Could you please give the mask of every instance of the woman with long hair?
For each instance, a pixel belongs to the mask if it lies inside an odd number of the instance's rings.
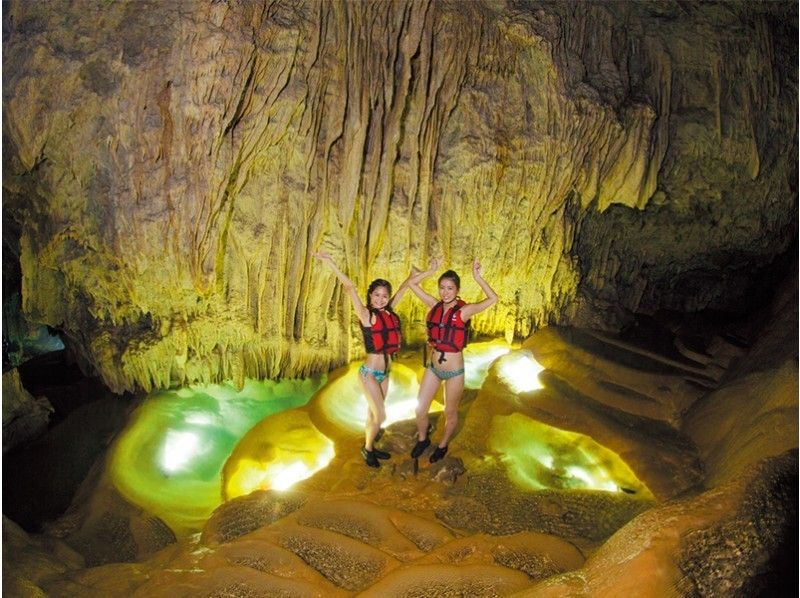
[[[386,420],[385,401],[388,389],[391,359],[399,349],[402,341],[399,318],[393,308],[400,300],[408,288],[410,278],[403,282],[396,294],[392,296],[392,285],[385,279],[374,279],[367,289],[366,304],[361,301],[355,285],[336,265],[329,254],[319,251],[313,255],[328,265],[342,283],[352,302],[361,324],[366,350],[366,359],[359,369],[359,378],[364,390],[368,406],[368,411],[365,426],[365,442],[361,452],[366,464],[371,467],[380,467],[379,459],[388,459],[392,456],[387,452],[377,449],[374,445],[381,431],[381,424]]]
[[[428,414],[431,403],[440,384],[444,383],[445,414],[445,428],[443,437],[429,457],[431,463],[438,461],[446,455],[449,443],[456,429],[458,421],[458,409],[464,387],[464,363],[463,350],[468,341],[470,318],[492,306],[498,300],[497,295],[481,275],[481,264],[475,258],[472,268],[474,278],[487,297],[476,303],[467,303],[459,298],[460,279],[457,273],[449,269],[438,278],[439,299],[434,298],[420,287],[420,282],[437,270],[441,262],[434,260],[428,271],[409,277],[409,287],[425,303],[429,310],[426,320],[429,344],[432,350],[420,385],[416,411],[417,431],[417,441],[411,453],[412,458],[419,458],[430,444]]]

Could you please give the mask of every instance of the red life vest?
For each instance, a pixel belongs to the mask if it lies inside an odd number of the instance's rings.
[[[444,353],[454,353],[462,351],[468,343],[469,331],[469,322],[462,321],[460,309],[467,303],[459,299],[452,307],[445,311],[443,302],[438,302],[430,311],[427,316],[428,342],[433,348],[441,353],[439,362],[444,361]]]
[[[369,308],[369,312],[375,316],[375,322],[369,327],[362,327],[366,352],[373,353],[394,354],[399,350],[402,341],[400,323],[400,319],[394,312],[387,309],[375,309]]]

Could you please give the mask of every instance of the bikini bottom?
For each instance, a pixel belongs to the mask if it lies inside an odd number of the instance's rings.
[[[447,380],[464,374],[464,368],[453,370],[441,370],[437,368],[432,365],[428,365],[427,368],[435,374],[439,380]]]
[[[359,369],[359,373],[366,379],[371,373],[374,378],[379,384],[388,376],[388,372],[371,368],[366,365],[367,364],[362,364]]]

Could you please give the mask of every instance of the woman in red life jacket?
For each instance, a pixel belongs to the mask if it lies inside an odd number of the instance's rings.
[[[410,277],[409,287],[430,309],[427,318],[428,342],[432,349],[420,386],[416,414],[418,432],[417,441],[411,453],[412,458],[418,458],[430,444],[428,410],[440,383],[444,383],[445,409],[445,427],[444,436],[428,459],[433,463],[443,458],[447,452],[449,442],[458,424],[458,407],[464,387],[464,366],[463,349],[468,341],[469,321],[474,315],[487,309],[497,301],[498,296],[483,278],[479,261],[475,258],[472,269],[474,278],[486,295],[485,299],[476,303],[466,303],[459,298],[460,278],[454,271],[448,270],[439,277],[439,300],[426,293],[419,285],[422,280],[432,274],[440,265],[440,260],[433,260],[429,270]]]
[[[352,301],[357,315],[361,323],[367,355],[364,363],[359,370],[360,378],[368,405],[368,412],[365,427],[365,444],[361,452],[367,464],[371,467],[380,467],[379,459],[389,459],[391,454],[373,447],[386,416],[384,404],[389,382],[389,367],[392,357],[399,349],[401,342],[400,320],[393,310],[408,288],[409,278],[404,282],[393,297],[391,284],[383,279],[375,279],[368,287],[366,305],[362,302],[354,284],[336,265],[329,254],[320,252],[313,255],[328,265],[343,284]]]

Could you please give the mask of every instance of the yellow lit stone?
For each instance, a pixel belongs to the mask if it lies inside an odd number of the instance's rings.
[[[274,415],[265,419],[252,429],[236,447],[223,469],[223,493],[227,500],[261,489],[285,490],[297,482],[307,478],[326,466],[334,457],[334,446],[332,441],[318,431],[304,411],[294,410]]]

